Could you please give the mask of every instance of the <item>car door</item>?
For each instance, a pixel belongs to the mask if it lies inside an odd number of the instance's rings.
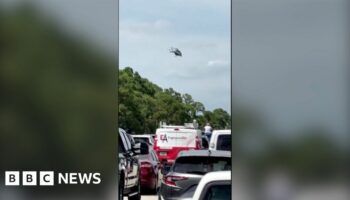
[[[138,156],[133,152],[132,148],[135,144],[135,142],[131,135],[130,135],[126,133],[127,134],[125,134],[129,142],[130,146],[130,169],[128,178],[129,178],[130,185],[135,186],[138,184],[139,178],[139,170],[140,166]]]
[[[160,161],[159,161],[155,151],[152,150],[151,152],[150,150],[154,164],[154,170],[156,175],[157,181],[157,186],[158,188],[161,181],[162,177],[161,172],[161,168]]]
[[[158,175],[159,168],[159,164],[158,164],[159,162],[155,153],[152,149],[150,152],[151,152],[152,163],[155,174]]]
[[[124,154],[125,160],[126,178],[125,183],[126,187],[132,187],[132,186],[134,183],[131,178],[132,178],[133,164],[133,160],[132,155],[133,153],[131,149],[131,145],[130,141],[127,136],[125,132],[123,130],[121,133],[121,138],[125,147],[125,152]]]
[[[118,143],[118,147],[119,167],[119,176],[123,176],[124,178],[124,180],[121,180],[124,182],[124,186],[126,186],[127,182],[126,183],[127,171],[128,163],[126,155],[126,148],[125,144],[122,139],[122,134],[120,130],[119,132]]]

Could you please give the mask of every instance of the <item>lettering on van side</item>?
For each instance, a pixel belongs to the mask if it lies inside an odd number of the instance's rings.
[[[160,139],[163,143],[164,141],[168,142],[166,134],[162,135],[160,135]]]

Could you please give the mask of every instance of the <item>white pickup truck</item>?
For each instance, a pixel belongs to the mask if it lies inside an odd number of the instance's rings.
[[[231,173],[231,171],[221,171],[217,172],[210,172],[203,176],[196,189],[192,198],[184,198],[181,200],[190,200],[188,199],[195,200],[230,200],[232,195]]]

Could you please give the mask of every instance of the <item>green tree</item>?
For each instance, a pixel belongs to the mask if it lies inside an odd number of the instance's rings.
[[[201,126],[207,121],[215,120],[213,122],[217,128],[222,128],[229,127],[230,123],[230,116],[222,109],[214,110],[214,112],[206,111],[204,105],[200,102],[195,101],[190,94],[182,94],[176,91],[172,88],[167,89],[163,89],[144,78],[130,67],[126,67],[126,68],[119,70],[118,88],[119,100],[119,126],[131,132],[137,133],[154,133],[160,121],[164,121],[170,124],[183,124],[197,119]]]

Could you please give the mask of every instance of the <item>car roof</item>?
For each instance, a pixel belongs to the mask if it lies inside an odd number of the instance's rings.
[[[134,134],[130,136],[135,137],[149,138],[152,136],[147,134],[138,135],[134,135]]]
[[[156,131],[156,133],[161,132],[176,132],[180,131],[189,132],[202,132],[198,129],[188,128],[180,126],[176,127],[175,126],[171,127],[163,128],[158,128]]]
[[[194,156],[203,157],[207,156],[216,157],[231,157],[231,152],[227,151],[223,151],[207,150],[186,150],[184,151],[180,151],[180,154],[179,152],[178,157],[187,157]]]
[[[202,179],[204,180],[202,181],[206,183],[214,181],[219,181],[223,180],[221,181],[231,180],[231,171],[218,171],[214,172],[210,172],[204,175]]]
[[[231,134],[231,130],[215,130],[214,129],[213,134]]]

